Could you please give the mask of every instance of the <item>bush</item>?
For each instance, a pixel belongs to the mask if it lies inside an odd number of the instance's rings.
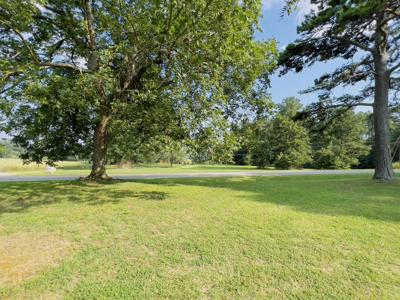
[[[292,151],[288,153],[281,153],[277,156],[274,164],[276,168],[281,169],[301,168],[307,163],[311,160],[308,154],[303,153],[296,151]]]
[[[370,147],[366,144],[364,139],[365,131],[365,116],[362,114],[356,114],[352,111],[347,111],[334,120],[321,132],[315,133],[313,137],[314,148],[313,155],[314,162],[312,167],[322,169],[342,169],[364,165],[364,166],[373,164],[373,156],[366,157],[370,154]],[[362,161],[358,160],[363,157]]]
[[[355,166],[359,164],[359,161],[357,157],[349,155],[346,151],[341,150],[341,145],[332,145],[332,144],[328,146],[319,150],[314,153],[314,167],[321,169],[344,169],[352,167],[350,166]]]
[[[274,156],[274,164],[276,168],[284,169],[297,168],[302,168],[307,163],[311,161],[311,149],[309,135],[307,129],[305,128],[299,123],[284,117],[278,116],[273,122],[271,137],[271,146]]]
[[[261,169],[270,166],[271,162],[273,158],[273,154],[271,148],[271,147],[268,141],[261,141],[255,145],[254,146],[252,150],[252,154],[251,159],[252,164],[256,166]]]

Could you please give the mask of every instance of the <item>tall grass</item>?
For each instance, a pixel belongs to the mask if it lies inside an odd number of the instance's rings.
[[[45,166],[44,165],[36,164],[26,164],[24,165],[22,160],[21,159],[13,158],[7,158],[5,159],[0,159],[0,172],[8,172],[29,171],[40,171],[45,170]]]
[[[0,172],[24,172],[22,171],[32,172],[41,171],[45,172],[46,164],[35,164],[37,163],[24,164],[22,160],[17,158],[0,158]],[[87,168],[88,164],[84,162],[78,161],[66,161],[57,163],[57,168],[64,169],[80,169]]]

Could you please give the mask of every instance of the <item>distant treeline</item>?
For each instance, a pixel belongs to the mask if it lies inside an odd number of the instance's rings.
[[[172,164],[186,164],[190,163],[252,165],[260,168],[273,167],[282,169],[301,168],[333,169],[354,168],[374,168],[374,146],[373,119],[370,112],[356,112],[351,109],[343,109],[339,108],[327,110],[319,114],[310,116],[304,115],[304,109],[298,99],[292,97],[284,100],[280,105],[272,105],[270,110],[230,126],[223,135],[216,135],[212,129],[197,133],[192,140],[179,142],[173,141],[149,145],[142,145],[131,150],[128,155],[116,147],[111,146],[109,159],[116,163],[122,161],[145,162],[168,162]],[[393,161],[400,161],[400,147],[394,147],[400,136],[400,115],[398,110],[393,110],[391,118],[392,145],[394,150],[393,155]]]
[[[22,153],[22,149],[17,146],[9,139],[5,138],[1,138],[0,141],[0,158],[17,158]]]
[[[243,120],[239,123],[232,123],[223,134],[208,128],[194,134],[191,139],[182,141],[163,136],[146,143],[131,142],[122,147],[117,143],[111,144],[107,155],[109,164],[143,163],[194,164],[223,164],[252,165],[260,168],[273,167],[281,169],[302,168],[331,169],[356,168],[374,168],[374,147],[373,118],[370,112],[356,112],[350,109],[331,109],[317,115],[309,116],[304,116],[304,109],[298,99],[292,97],[284,100],[281,104],[277,105],[272,104],[270,110]],[[400,161],[400,145],[396,146],[396,142],[400,144],[400,111],[393,109],[391,117],[391,124],[393,155],[393,161]],[[17,157],[25,151],[21,148],[15,146],[11,140],[2,138],[0,142],[0,157],[7,158]],[[68,157],[68,160],[90,160],[90,156]]]

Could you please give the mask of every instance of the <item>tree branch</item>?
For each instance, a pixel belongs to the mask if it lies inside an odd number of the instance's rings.
[[[12,28],[12,29],[16,34],[20,38],[24,45],[27,49],[29,51],[30,55],[35,62],[37,63],[41,62],[40,61],[36,54],[30,46],[29,44],[23,36],[19,31],[19,30]]]
[[[193,20],[188,26],[184,28],[182,32],[178,34],[176,38],[173,42],[171,47],[169,48],[173,49],[178,41],[180,39],[185,35],[187,31],[196,25],[196,21]],[[212,3],[215,0],[208,0],[205,6],[198,19],[199,21],[205,15],[209,7]]]
[[[63,68],[67,68],[75,70],[80,72],[81,73],[88,72],[88,70],[83,69],[76,66],[76,65],[65,63],[42,62],[41,62],[37,55],[26,40],[23,35],[19,31],[19,30],[12,28],[12,29],[15,33],[20,39],[29,52],[31,57],[34,61],[35,64],[41,67],[50,67]]]
[[[384,10],[388,12],[390,13],[395,16],[395,17],[400,18],[400,9],[399,7],[396,9],[392,9],[388,8]]]
[[[95,51],[95,35],[93,27],[93,19],[92,4],[92,0],[84,0],[84,9],[86,26],[88,43],[88,46],[91,51]]]
[[[326,109],[331,109],[335,108],[346,107],[348,108],[360,106],[372,107],[375,105],[372,103],[358,103],[348,104],[342,103],[344,104],[338,104],[326,106],[323,107]]]
[[[0,89],[0,95],[3,94],[17,86],[17,83],[15,83],[11,85],[2,89],[1,91]]]
[[[71,69],[77,71],[81,73],[89,73],[90,71],[86,69],[83,69],[75,65],[66,63],[61,63],[45,62],[41,62],[37,64],[41,67],[48,68],[50,67],[55,68],[66,68]]]
[[[10,77],[14,76],[19,75],[20,72],[18,71],[11,71],[5,74],[4,75],[1,79],[0,77],[0,82],[4,82],[10,78]]]
[[[92,0],[83,0],[83,5],[84,17],[86,25],[87,35],[87,46],[89,50],[88,63],[88,67],[90,70],[94,70],[98,68],[98,60],[95,54],[96,46],[95,32],[93,26],[93,22],[94,18],[92,8]]]
[[[375,51],[374,49],[367,46],[363,44],[358,42],[351,39],[346,38],[338,36],[330,36],[331,38],[336,39],[341,41],[346,42],[364,50],[368,52],[375,53]]]
[[[389,73],[393,73],[395,71],[399,68],[400,68],[400,63],[397,64],[389,69]]]

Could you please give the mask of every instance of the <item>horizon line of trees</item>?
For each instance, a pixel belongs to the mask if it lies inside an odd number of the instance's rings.
[[[234,152],[245,148],[252,164],[262,167],[273,165],[280,168],[296,168],[311,164],[323,167],[344,167],[357,165],[370,146],[375,163],[374,180],[391,181],[395,179],[392,162],[398,148],[390,148],[394,130],[389,122],[399,124],[399,118],[391,117],[393,105],[397,105],[400,88],[400,8],[398,0],[351,0],[347,1],[309,0],[317,9],[310,11],[298,28],[299,38],[290,44],[280,53],[275,39],[255,40],[262,15],[262,0],[195,0],[191,1],[127,0],[85,0],[81,1],[41,0],[37,1],[0,1],[0,130],[13,137],[13,142],[24,149],[21,158],[28,162],[44,162],[51,165],[69,157],[91,159],[92,167],[88,180],[107,179],[106,164],[113,161],[121,161],[165,152],[172,162],[179,159],[172,157],[180,151],[186,152],[194,162],[232,162]],[[275,108],[268,95],[271,73],[278,71],[282,75],[293,71],[298,73],[314,64],[339,59],[340,66],[316,79],[314,85],[303,92],[317,92],[319,100],[300,111],[295,102]],[[361,136],[361,117],[351,115],[351,109],[358,106],[371,107],[373,113],[369,123],[373,129]],[[337,95],[336,88],[365,83],[358,93]],[[283,13],[294,11],[300,0],[286,0]]]
[[[212,136],[212,129],[204,133],[204,139],[176,141],[170,139],[156,140],[128,149],[121,149],[118,143],[110,147],[107,159],[109,164],[127,165],[141,163],[166,163],[172,166],[176,164],[221,164],[252,165],[261,168],[274,167],[280,169],[310,168],[321,169],[375,168],[373,118],[370,112],[355,112],[354,109],[345,110],[338,108],[332,109],[311,119],[299,120],[299,116],[303,110],[303,106],[300,101],[294,97],[289,97],[276,106],[271,102],[267,104],[269,110],[250,119],[246,119],[231,125],[222,137]],[[2,139],[0,149],[0,157],[15,157],[24,152],[9,140]],[[394,146],[400,136],[400,108],[393,110],[390,121],[392,132],[391,142]],[[400,151],[399,147],[393,147],[393,162],[400,161]],[[75,160],[79,157],[69,157],[68,159]],[[80,158],[90,160],[90,156]]]

